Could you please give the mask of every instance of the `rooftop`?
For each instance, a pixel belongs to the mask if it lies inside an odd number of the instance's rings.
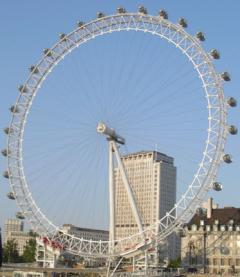
[[[211,218],[207,218],[207,216],[206,214],[202,215],[195,214],[191,221],[190,220],[189,225],[193,225],[194,224],[198,226],[200,225],[200,220],[204,220],[204,224],[207,225],[213,225],[215,224],[215,220],[218,220],[220,226],[221,225],[225,225],[229,224],[230,220],[233,220],[233,224],[236,225],[240,225],[240,208],[229,207],[226,207],[222,208],[212,209],[212,213]]]
[[[137,157],[135,158],[142,156],[148,156],[148,158],[152,158],[156,161],[163,161],[169,163],[173,163],[173,157],[171,157],[163,153],[156,151],[150,150],[152,151],[146,151],[142,150],[142,151],[135,152],[133,153],[129,153],[123,156],[124,159],[132,159],[133,157]]]
[[[156,151],[150,150],[149,151],[145,150],[140,150],[142,151],[139,151],[127,154],[122,157],[126,157],[135,155],[139,155],[143,154],[141,155],[148,154],[159,154],[163,156],[168,157],[166,154]]]
[[[95,229],[87,228],[78,227],[74,225],[70,224],[63,224],[63,228],[65,227],[69,227],[73,230],[81,231],[90,232],[104,233],[107,234],[110,232],[106,230]]]

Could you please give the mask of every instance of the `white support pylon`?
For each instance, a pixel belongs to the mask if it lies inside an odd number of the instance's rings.
[[[115,192],[114,173],[114,166],[113,151],[114,153],[113,145],[113,141],[109,141],[109,202],[110,216],[109,231],[110,229],[109,238],[111,244],[110,247],[110,251],[112,254],[114,250],[115,230]]]
[[[124,185],[127,193],[131,208],[139,230],[142,234],[143,239],[145,239],[145,237],[143,231],[143,227],[139,212],[138,211],[133,192],[129,183],[124,166],[120,157],[119,151],[115,141],[113,139],[112,144],[115,154],[118,164]]]
[[[97,131],[98,133],[106,135],[109,142],[109,194],[110,216],[110,253],[114,253],[115,227],[115,195],[114,172],[114,167],[113,165],[114,161],[113,157],[113,153],[115,153],[116,158],[125,189],[127,193],[128,199],[136,222],[140,233],[145,244],[145,236],[141,219],[136,203],[132,189],[129,183],[127,175],[123,164],[120,155],[118,148],[116,143],[121,144],[125,144],[125,139],[117,134],[114,129],[110,128],[105,123],[101,122],[97,126]]]

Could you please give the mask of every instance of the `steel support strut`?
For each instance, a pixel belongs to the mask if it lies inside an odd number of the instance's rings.
[[[110,215],[110,226],[109,231],[110,229],[109,239],[111,244],[110,247],[110,252],[113,252],[114,248],[115,232],[115,192],[114,173],[114,166],[113,153],[114,151],[113,146],[113,142],[111,141],[109,141],[109,197]]]
[[[140,232],[142,233],[143,239],[145,238],[144,236],[142,222],[138,211],[134,197],[133,192],[129,183],[124,166],[120,157],[119,151],[115,141],[112,141],[112,143],[115,154],[118,164],[122,178],[124,186],[126,190],[128,197],[132,210],[134,216]]]
[[[109,194],[110,216],[110,245],[109,243],[110,248],[110,252],[112,255],[114,251],[115,229],[115,195],[114,172],[114,164],[113,153],[114,153],[117,161],[121,176],[122,176],[123,184],[127,193],[128,198],[134,217],[143,240],[145,243],[145,236],[141,219],[136,203],[132,189],[129,183],[127,175],[119,153],[118,147],[116,143],[121,144],[125,144],[125,139],[117,134],[113,128],[107,127],[105,123],[101,122],[97,124],[97,131],[98,133],[106,135],[109,142]]]

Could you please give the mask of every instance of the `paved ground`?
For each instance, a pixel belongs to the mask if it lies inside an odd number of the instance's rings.
[[[67,268],[53,268],[55,269],[50,268],[32,267],[17,267],[11,268],[7,267],[9,268],[1,268],[0,271],[0,277],[8,277],[12,276],[13,271],[35,272],[44,273],[45,273],[45,276],[52,276],[52,273],[58,273],[55,275],[59,276],[64,277],[68,274],[77,274],[87,276],[91,276],[95,277],[105,273],[107,271],[104,269],[87,269]]]

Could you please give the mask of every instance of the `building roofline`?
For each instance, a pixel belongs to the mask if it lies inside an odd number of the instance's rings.
[[[67,226],[74,228],[74,229],[79,231],[94,232],[100,232],[108,234],[110,232],[106,230],[97,229],[93,229],[89,228],[78,227],[74,225],[70,224],[63,224],[62,227],[69,227]]]
[[[217,220],[219,221],[219,225],[224,225],[229,224],[229,221],[232,220],[234,221],[233,225],[240,225],[240,208],[228,207],[223,207],[225,208],[220,208],[212,209],[212,213],[211,218],[207,218],[207,215],[205,214],[201,215],[195,214],[192,219],[191,219],[187,225],[200,225],[200,221],[203,220],[204,220],[204,225],[214,225],[215,220]]]
[[[122,156],[123,158],[131,156],[135,156],[143,154],[143,155],[146,154],[159,154],[165,157],[172,158],[174,157],[168,156],[168,155],[158,151],[152,150],[146,151],[148,150],[142,150],[140,151],[135,152],[127,154],[126,154]]]

